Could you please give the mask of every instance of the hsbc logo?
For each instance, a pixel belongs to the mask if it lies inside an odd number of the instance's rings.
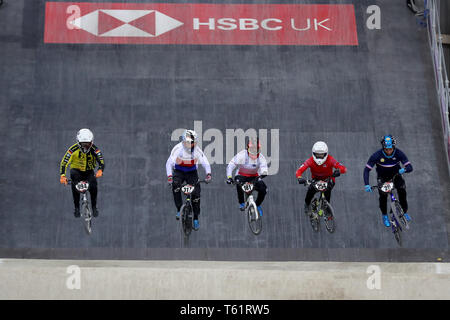
[[[96,36],[105,37],[156,37],[181,26],[183,23],[162,13],[155,10],[96,10],[86,15],[76,18],[77,14],[72,15],[67,22],[68,29],[81,29],[90,33]],[[71,9],[78,13],[78,9],[73,6]]]
[[[116,44],[190,44],[213,45],[358,45],[354,5],[244,4],[213,4],[139,3],[46,2],[44,43],[93,43]]]
[[[270,31],[277,31],[282,30],[285,23],[283,20],[276,18],[267,18],[260,21],[252,18],[242,18],[238,19],[230,18],[221,18],[219,19],[209,18],[207,22],[201,22],[199,18],[193,18],[193,29],[198,31],[201,27],[205,27],[210,30],[214,30],[216,29],[229,31],[232,30],[255,30],[262,29]],[[301,26],[299,26],[299,22],[292,18],[291,17],[289,26],[294,30],[303,32],[311,30],[319,31],[319,27],[332,32],[332,29],[325,24],[330,20],[329,18],[319,21],[315,18],[307,18]]]

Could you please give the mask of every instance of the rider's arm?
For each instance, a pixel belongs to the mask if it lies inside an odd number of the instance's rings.
[[[201,150],[197,147],[198,153],[198,158],[200,163],[203,167],[205,171],[206,175],[211,174],[211,167],[207,158]]]
[[[267,175],[268,173],[268,167],[267,162],[265,158],[261,153],[259,156],[259,163],[258,174],[261,175]]]
[[[333,167],[337,169],[339,169],[339,170],[341,174],[345,174],[347,172],[347,168],[343,165],[333,158],[334,162],[333,160]]]
[[[78,144],[75,144],[68,149],[62,159],[60,165],[60,175],[62,176],[66,176],[66,172],[67,168],[71,161],[73,153],[78,150]]]
[[[377,161],[377,153],[374,153],[369,159],[364,169],[363,175],[364,183],[365,185],[369,185],[369,178],[370,172],[373,168],[375,165]]]
[[[306,161],[297,169],[296,174],[296,178],[300,178],[304,172],[305,171],[309,168],[309,164],[308,160]]]
[[[232,158],[227,167],[226,172],[227,178],[232,178],[233,172],[236,169],[237,165],[237,160],[238,154]]]
[[[180,144],[177,144],[172,150],[170,155],[166,162],[166,173],[168,177],[172,176],[173,172],[173,169],[176,163],[176,159]]]
[[[99,166],[99,170],[104,171],[105,165],[104,159],[102,154],[101,150],[94,145],[93,144],[93,148],[96,159]]]
[[[401,150],[397,149],[398,155],[399,158],[404,167],[406,172],[412,172],[413,170],[413,168],[407,157]]]

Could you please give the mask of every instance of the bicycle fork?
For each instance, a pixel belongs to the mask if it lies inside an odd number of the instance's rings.
[[[397,218],[401,218],[396,216],[396,209],[395,204],[397,200],[392,192],[390,194],[391,201],[390,206],[391,204],[391,211],[392,215],[391,216],[392,228],[392,232],[394,232],[398,229],[402,230],[401,226]]]

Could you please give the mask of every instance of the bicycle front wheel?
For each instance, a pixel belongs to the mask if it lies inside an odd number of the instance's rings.
[[[314,198],[311,204],[310,208],[311,212],[309,217],[311,225],[314,231],[317,232],[319,231],[320,220],[319,215],[319,206],[317,198]]]
[[[324,216],[323,216],[326,228],[328,232],[332,233],[335,231],[335,227],[334,210],[330,204],[325,200],[324,203]]]
[[[404,212],[399,202],[395,202],[395,206],[396,214],[401,223],[405,228],[405,229],[409,229],[409,224],[405,217],[404,216]]]
[[[262,218],[259,214],[257,209],[256,204],[253,203],[248,206],[247,211],[248,222],[250,229],[251,230],[253,234],[257,235],[261,233],[262,227]]]
[[[402,246],[401,226],[400,225],[398,219],[395,214],[396,213],[390,212],[391,218],[390,216],[391,222],[392,232],[393,232],[395,239],[400,247],[401,246]]]
[[[84,202],[83,204],[82,202],[82,209],[84,224],[84,228],[87,234],[90,235],[92,232],[92,216],[91,211],[89,207],[89,203],[88,202]]]
[[[192,207],[189,205],[184,205],[182,211],[182,228],[185,235],[185,236],[189,236],[193,228],[193,214]]]

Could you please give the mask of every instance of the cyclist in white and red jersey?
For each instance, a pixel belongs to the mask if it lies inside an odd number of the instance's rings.
[[[227,183],[229,184],[233,183],[233,173],[237,168],[238,170],[234,180],[241,183],[250,182],[254,184],[254,188],[258,193],[256,204],[260,215],[262,216],[263,212],[261,206],[267,192],[267,186],[262,180],[268,173],[268,168],[266,159],[260,152],[261,146],[258,138],[256,141],[251,139],[247,142],[246,149],[241,151],[233,157],[227,167]],[[238,197],[241,212],[245,209],[244,197],[244,193],[240,186],[236,184]]]

